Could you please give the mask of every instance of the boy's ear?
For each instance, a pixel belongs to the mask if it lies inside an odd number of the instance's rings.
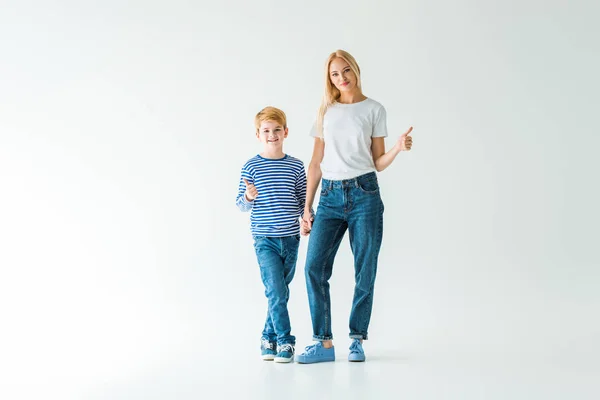
[[[286,127],[284,131],[284,138],[287,138],[288,134],[288,128]]]
[[[259,133],[259,129],[256,129],[256,130],[255,134],[257,139],[259,139],[260,134]]]

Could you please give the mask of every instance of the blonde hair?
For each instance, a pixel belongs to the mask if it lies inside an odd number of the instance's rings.
[[[357,87],[361,89],[360,69],[354,57],[346,51],[340,49],[330,54],[325,64],[325,89],[321,104],[318,112],[316,124],[317,133],[320,138],[323,138],[323,122],[325,114],[328,108],[340,98],[340,92],[331,81],[329,74],[330,63],[336,58],[340,58],[347,62],[350,68],[355,75],[357,80]]]
[[[283,111],[279,109],[274,107],[269,106],[262,109],[255,117],[255,126],[257,133],[260,128],[261,123],[265,121],[274,121],[282,125],[283,128],[287,128],[287,122],[286,115]]]

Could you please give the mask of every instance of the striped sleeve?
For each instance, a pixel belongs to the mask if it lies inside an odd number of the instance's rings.
[[[304,210],[306,197],[306,189],[307,181],[305,169],[303,163],[300,163],[300,170],[296,182],[296,196],[298,200],[299,214],[302,215]]]
[[[238,187],[238,191],[236,199],[236,204],[241,211],[245,212],[250,211],[253,207],[255,201],[248,201],[245,195],[246,187],[245,183],[243,179],[247,179],[249,183],[253,183],[254,180],[246,164],[242,169]]]

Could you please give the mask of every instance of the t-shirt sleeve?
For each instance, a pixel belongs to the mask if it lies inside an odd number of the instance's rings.
[[[385,108],[381,106],[376,114],[375,118],[375,122],[373,126],[373,131],[371,137],[388,137],[387,126],[387,116]]]

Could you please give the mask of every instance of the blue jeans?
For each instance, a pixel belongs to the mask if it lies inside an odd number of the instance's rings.
[[[268,309],[266,321],[262,334],[262,338],[279,344],[295,344],[295,338],[291,333],[291,327],[287,305],[289,298],[289,286],[294,276],[300,239],[299,235],[284,237],[276,237],[254,236],[254,246],[260,268],[261,276],[265,289],[265,294],[268,300]]]
[[[383,232],[383,216],[384,206],[381,199],[376,174],[372,172],[352,179],[338,181],[322,179],[319,203],[309,240],[305,271],[313,329],[313,339],[320,341],[333,339],[331,324],[331,307],[329,284],[335,256],[346,230],[348,230],[351,249],[354,257],[355,283],[354,295],[349,324],[351,338],[368,339],[368,329],[372,310],[374,286],[376,276],[378,256],[381,245]]]

